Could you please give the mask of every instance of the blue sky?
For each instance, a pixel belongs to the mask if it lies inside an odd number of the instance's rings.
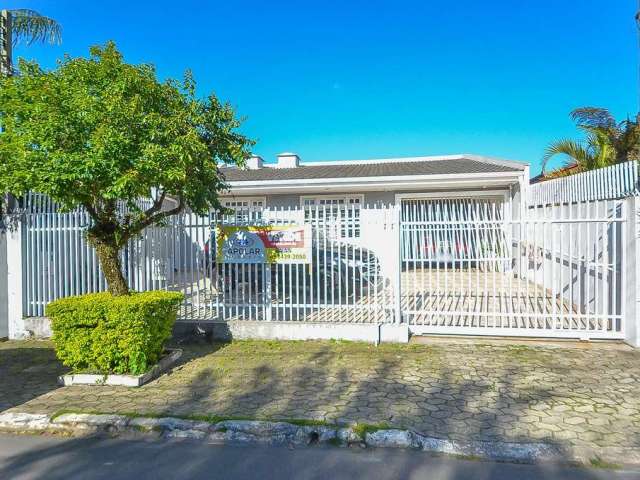
[[[634,115],[638,108],[638,46],[634,21],[635,0],[548,0],[526,1],[503,0],[341,1],[229,1],[221,2],[173,1],[4,1],[0,7],[33,8],[63,24],[63,43],[60,47],[38,46],[17,49],[16,55],[36,59],[49,68],[65,53],[86,56],[88,46],[114,40],[129,62],[154,63],[160,77],[181,77],[185,68],[193,69],[201,95],[213,90],[247,118],[242,131],[258,141],[254,151],[271,162],[280,151],[295,151],[306,161],[375,158],[462,153],[475,153],[529,161],[535,174],[546,144],[555,138],[578,135],[567,115],[572,108],[585,105],[606,106],[619,117]]]

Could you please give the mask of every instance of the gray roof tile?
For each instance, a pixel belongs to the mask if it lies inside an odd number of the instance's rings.
[[[244,170],[232,167],[224,167],[220,169],[227,181],[231,182],[244,181],[253,181],[311,179],[365,177],[385,177],[419,175],[467,174],[472,173],[513,172],[521,172],[522,168],[468,158],[416,161],[400,161],[373,163],[349,164],[333,164],[329,162],[324,165],[306,165],[302,164],[296,168],[277,168],[269,167],[253,170]]]

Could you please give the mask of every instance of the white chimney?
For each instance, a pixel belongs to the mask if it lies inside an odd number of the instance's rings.
[[[300,159],[297,154],[293,153],[285,152],[277,155],[277,159],[278,159],[276,168],[295,168],[299,166]]]
[[[252,155],[246,162],[246,168],[250,170],[260,169],[263,168],[263,161],[262,157],[256,155]]]

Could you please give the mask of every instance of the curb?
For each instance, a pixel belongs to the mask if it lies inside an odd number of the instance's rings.
[[[116,434],[137,433],[157,435],[164,438],[201,440],[214,444],[265,444],[277,446],[302,446],[321,444],[346,447],[355,444],[363,447],[412,449],[434,454],[452,455],[482,460],[523,463],[578,463],[587,464],[595,457],[614,463],[629,465],[640,465],[640,449],[608,447],[595,450],[585,447],[561,447],[544,443],[487,442],[477,441],[462,442],[425,436],[411,430],[381,429],[361,435],[351,427],[311,426],[273,421],[227,420],[214,423],[205,421],[189,420],[172,417],[131,417],[123,415],[107,414],[66,413],[55,417],[47,414],[35,414],[15,412],[0,413],[0,430],[12,432],[62,432],[75,434],[105,432]]]

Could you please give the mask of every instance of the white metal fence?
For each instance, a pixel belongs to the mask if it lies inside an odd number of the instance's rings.
[[[143,235],[130,241],[122,253],[123,272],[133,290],[166,289],[185,292],[185,299],[180,316],[183,320],[224,320],[235,319],[370,323],[391,321],[393,304],[389,281],[383,276],[388,249],[382,240],[385,230],[393,228],[393,223],[387,219],[392,210],[369,209],[361,217],[359,205],[345,206],[315,206],[304,209],[264,209],[239,212],[234,216],[219,218],[212,214],[204,217],[188,213],[172,217],[165,226],[146,229]],[[22,231],[24,284],[23,308],[26,316],[43,316],[47,303],[57,298],[104,290],[106,283],[94,251],[87,243],[83,233],[91,220],[85,212],[77,211],[70,213],[47,213],[25,214]],[[249,265],[236,263],[220,264],[215,260],[215,239],[219,225],[259,225],[270,224],[293,225],[310,223],[313,231],[311,262],[306,264]]]
[[[248,209],[231,217],[199,216],[187,213],[171,218],[167,225],[146,230],[122,251],[124,273],[132,290],[167,289],[186,293],[180,315],[181,320],[214,321],[238,320],[361,323],[406,322],[414,332],[606,338],[624,337],[624,245],[623,241],[627,215],[620,200],[530,208],[523,218],[516,219],[502,198],[406,199],[401,206],[315,205],[292,209]],[[82,233],[90,220],[84,213],[26,213],[22,227],[23,257],[23,308],[26,316],[42,316],[47,303],[55,298],[102,290],[106,285],[93,251],[87,244]],[[312,225],[312,258],[309,264],[219,264],[215,257],[215,238],[220,224],[262,225],[266,224],[301,225]]]
[[[521,220],[506,219],[498,201],[457,200],[430,202],[415,200],[403,204],[402,244],[404,248],[402,298],[408,322],[418,332],[601,338],[620,338],[624,337],[623,306],[625,279],[621,266],[624,259],[623,238],[626,219],[621,201],[610,201],[533,209]]]
[[[540,206],[579,202],[618,199],[636,195],[640,192],[640,167],[637,161],[628,162],[577,174],[544,181],[530,186],[527,199],[528,204],[532,206]]]

